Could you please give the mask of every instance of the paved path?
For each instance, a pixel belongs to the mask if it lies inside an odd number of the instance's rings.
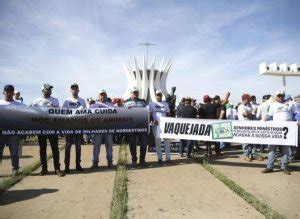
[[[242,217],[249,218],[263,218],[262,215],[198,164],[190,160],[183,159],[173,155],[174,165],[161,167],[156,164],[157,158],[156,154],[147,154],[147,160],[151,166],[147,168],[128,169],[128,218],[238,218]],[[105,148],[101,147],[101,167],[95,171],[85,170],[84,174],[79,174],[74,171],[62,179],[54,175],[38,176],[39,169],[31,175],[27,177],[0,196],[0,218],[109,218],[115,174],[115,170],[106,169]],[[212,166],[233,180],[252,194],[268,203],[276,210],[288,218],[299,218],[300,213],[298,208],[300,189],[300,163],[291,164],[293,171],[291,176],[285,176],[281,171],[265,175],[260,173],[261,169],[265,167],[265,162],[256,162],[248,163],[240,158],[241,151],[234,149],[223,154],[223,156],[213,161]],[[91,164],[92,146],[88,145],[82,147],[82,166],[87,169]],[[32,147],[33,157],[29,151],[30,147],[25,148],[23,155],[28,157],[22,158],[24,163],[38,159],[38,147]],[[7,159],[1,169],[3,175],[10,170],[9,160]],[[119,147],[114,147],[115,164],[117,160]],[[72,148],[72,164],[74,169],[74,148]],[[49,170],[53,171],[52,159],[49,163]],[[63,164],[64,152],[61,152],[61,162]],[[128,160],[130,160],[130,154],[128,149]]]
[[[22,153],[22,155],[19,160],[20,171],[22,171],[24,167],[25,167],[35,162],[40,160],[39,153],[39,146],[37,140],[35,141],[31,141],[23,142]],[[6,147],[4,149],[2,164],[0,166],[0,183],[8,177],[10,177],[12,172],[12,167],[10,154],[9,149],[10,148]],[[64,139],[60,138],[59,141],[59,146],[61,146],[65,144],[65,143]],[[48,148],[48,154],[51,153],[51,149],[49,144],[48,142],[49,147]]]
[[[75,171],[66,177],[60,178],[55,175],[41,176],[38,175],[40,169],[31,175],[25,178],[19,183],[14,186],[4,194],[0,196],[0,210],[1,218],[65,218],[109,218],[115,174],[115,170],[110,170],[106,167],[105,152],[105,148],[101,147],[100,166],[97,170],[93,171],[86,169],[84,173],[80,174],[75,173]],[[82,167],[87,168],[91,165],[92,151],[92,146],[83,146],[82,151]],[[74,168],[74,162],[75,152],[73,147],[72,149],[71,160],[73,160],[71,168]],[[118,156],[118,147],[114,147],[115,163]],[[52,160],[48,161],[49,171],[53,171],[53,167]],[[64,153],[61,151],[61,163],[63,163]]]
[[[263,218],[263,216],[246,202],[230,190],[222,183],[198,164],[187,160],[178,158],[175,154],[174,158],[176,165],[160,167],[156,165],[157,156],[148,154],[147,159],[151,164],[149,168],[139,169],[133,169],[129,170],[128,195],[129,193],[128,206],[128,217],[131,218],[241,218]]]
[[[300,210],[299,206],[300,200],[300,161],[296,162],[289,165],[293,173],[289,176],[277,171],[280,169],[273,169],[278,172],[268,174],[262,174],[261,172],[266,166],[266,161],[259,161],[247,162],[241,158],[241,150],[234,150],[240,148],[234,147],[229,151],[225,151],[223,156],[212,162],[213,167],[224,174],[252,194],[266,202],[280,213],[288,218],[300,218]]]
[[[26,144],[22,147],[22,156],[19,160],[20,171],[26,166],[31,164],[36,161],[39,161],[39,147],[37,142],[31,142],[30,145]],[[6,146],[4,149],[2,164],[0,166],[0,183],[5,179],[11,175],[12,171],[12,167],[10,155],[8,146],[7,148]]]

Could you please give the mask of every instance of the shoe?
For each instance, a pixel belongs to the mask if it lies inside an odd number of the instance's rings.
[[[107,165],[109,169],[115,168],[114,167],[112,163],[108,163],[108,165]]]
[[[65,173],[58,169],[58,170],[55,171],[56,175],[60,177],[66,176],[65,175]]]
[[[70,173],[69,165],[66,165],[65,167],[65,171],[63,171],[67,174]]]
[[[48,174],[48,170],[44,168],[43,167],[40,173],[40,176],[43,176]]]
[[[273,172],[273,169],[271,169],[267,168],[263,170],[262,173],[269,173]]]
[[[286,168],[282,170],[284,173],[284,174],[289,175],[291,175],[290,171]]]
[[[92,167],[91,165],[90,169],[94,169],[98,168],[98,164],[92,164]]]
[[[165,161],[167,162],[165,163],[172,164],[174,163],[169,159]]]
[[[161,161],[159,158],[158,163],[158,165],[163,165],[162,159]]]
[[[19,175],[19,173],[18,169],[13,169],[12,172],[12,176],[15,177]]]
[[[131,168],[136,168],[137,164],[137,162],[136,161],[132,161]]]
[[[247,156],[243,158],[245,159],[245,160],[249,162],[252,162],[252,158]]]
[[[82,172],[85,170],[80,166],[82,165],[78,164],[76,166],[76,170]]]
[[[260,161],[264,161],[264,158],[261,156],[257,156],[255,160]]]
[[[140,166],[143,167],[147,167],[147,165],[145,161],[140,161]]]

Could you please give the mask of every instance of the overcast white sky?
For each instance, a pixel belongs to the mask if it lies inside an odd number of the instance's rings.
[[[60,101],[69,96],[69,85],[75,82],[79,84],[82,97],[96,97],[100,89],[106,89],[112,97],[121,97],[128,84],[122,66],[122,60],[132,60],[134,56],[140,57],[140,63],[145,49],[137,44],[147,40],[158,45],[150,48],[149,56],[156,56],[158,61],[164,57],[173,61],[166,87],[176,86],[178,98],[188,95],[201,100],[203,95],[223,94],[227,90],[232,93],[232,101],[236,103],[244,92],[257,95],[259,100],[263,94],[272,93],[281,88],[282,79],[278,77],[260,76],[258,72],[258,66],[260,62],[299,63],[300,15],[300,1],[275,0],[265,1],[141,1],[122,0],[90,1],[59,0],[55,1],[25,0],[1,0],[0,5],[0,89],[6,84],[12,84],[21,91],[26,103],[31,103],[33,99],[41,95],[40,88],[43,83],[50,83],[54,85],[54,96],[58,97]],[[287,87],[288,93],[295,95],[300,93],[300,78],[287,78]]]

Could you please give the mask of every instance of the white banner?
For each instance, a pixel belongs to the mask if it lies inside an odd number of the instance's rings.
[[[157,131],[157,135],[161,138],[177,139],[198,140],[206,141],[227,142],[258,144],[278,145],[297,146],[298,142],[298,127],[297,122],[284,122],[266,121],[268,122],[260,121],[249,121],[227,120],[217,120],[193,119],[179,118],[161,117]]]

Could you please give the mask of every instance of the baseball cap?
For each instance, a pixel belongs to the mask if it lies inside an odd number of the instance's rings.
[[[135,92],[139,92],[139,89],[137,87],[133,87],[131,91],[131,93]]]
[[[107,94],[106,90],[102,89],[99,94]]]
[[[286,93],[282,90],[277,90],[279,91],[276,91],[275,95],[278,96],[284,96],[285,94]]]
[[[292,99],[291,95],[285,95],[285,101],[289,100],[293,100]]]
[[[218,95],[214,95],[216,96],[212,99],[216,100],[220,100],[220,96]]]
[[[162,90],[158,89],[160,90],[158,90],[154,93],[157,95],[158,94],[162,94]]]
[[[271,95],[269,94],[267,95],[263,95],[262,100],[267,101],[269,98],[270,100]]]
[[[74,83],[70,86],[71,89],[76,88],[78,89],[79,88],[78,84]]]
[[[6,91],[14,91],[14,87],[11,85],[5,85],[3,90]]]
[[[53,88],[53,86],[47,83],[45,84],[43,84],[42,88],[41,88],[43,92],[44,88],[46,90],[48,90]]]
[[[210,100],[210,99],[209,95],[204,95],[203,98],[204,103],[205,102],[209,102]]]
[[[251,98],[249,94],[243,94],[242,96],[242,100],[250,99]]]

